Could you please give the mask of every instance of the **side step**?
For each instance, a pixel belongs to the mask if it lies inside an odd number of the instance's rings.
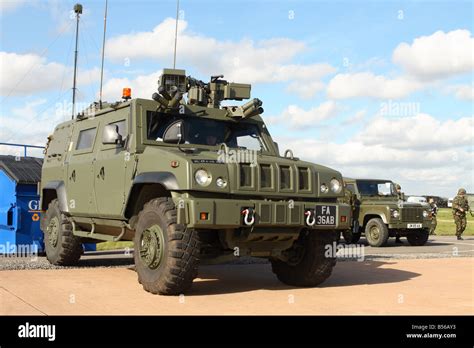
[[[120,221],[119,223],[117,220],[117,227],[121,227],[121,233],[117,236],[107,234],[99,233],[95,233],[95,221],[81,221],[81,223],[87,223],[91,225],[91,231],[86,231],[78,230],[75,221],[71,220],[74,235],[80,237],[105,241],[109,241],[116,242],[121,240],[125,234],[128,226],[125,222]]]

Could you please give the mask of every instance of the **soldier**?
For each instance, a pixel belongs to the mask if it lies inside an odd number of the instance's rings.
[[[401,187],[400,185],[395,183],[395,187],[397,196],[399,200],[404,201],[405,199],[404,193],[401,191]],[[401,241],[399,233],[396,233],[396,238],[395,243],[402,244],[404,243]]]
[[[438,209],[437,205],[432,197],[429,200],[430,208],[431,206],[431,211],[432,225],[431,225],[429,234],[432,235],[436,235],[435,232],[435,230],[437,226],[437,215]]]
[[[453,200],[452,204],[454,221],[456,225],[456,232],[457,240],[464,240],[461,236],[465,229],[467,224],[466,213],[468,211],[470,211],[470,206],[469,208],[468,202],[465,196],[466,191],[463,187],[458,190],[457,196]]]

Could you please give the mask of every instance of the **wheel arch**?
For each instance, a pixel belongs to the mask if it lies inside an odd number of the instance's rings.
[[[49,181],[42,187],[41,192],[40,206],[42,211],[46,211],[49,205],[54,199],[58,199],[59,207],[62,212],[69,212],[67,201],[67,196],[66,189],[64,181],[60,180],[53,181]]]
[[[386,218],[385,214],[377,212],[369,212],[365,214],[363,219],[363,223],[362,227],[366,228],[365,227],[369,220],[373,219],[374,218],[379,218],[386,224],[388,224],[387,218]]]
[[[129,219],[143,209],[144,204],[154,198],[161,197],[171,197],[171,191],[178,190],[179,186],[176,178],[174,174],[169,172],[148,172],[137,175],[134,179],[127,201],[125,209],[125,217]]]

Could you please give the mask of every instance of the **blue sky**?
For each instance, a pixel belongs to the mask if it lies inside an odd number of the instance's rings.
[[[458,186],[464,186],[473,193],[473,61],[474,47],[472,34],[473,4],[469,1],[259,1],[201,1],[181,0],[177,65],[196,77],[205,80],[209,75],[222,73],[235,82],[252,82],[252,96],[263,99],[266,119],[273,135],[283,148],[292,147],[300,157],[334,167],[346,175],[390,178],[401,183],[407,193],[453,195]],[[69,14],[75,1],[1,1],[0,50],[2,54],[0,83],[1,119],[0,140],[41,144],[56,122],[66,118],[71,95],[74,23]],[[172,66],[172,46],[176,1],[133,1],[109,0],[109,9],[104,93],[107,100],[119,99],[122,86],[131,86],[134,96],[149,97],[156,87],[156,77],[160,69]],[[79,101],[85,105],[97,98],[104,1],[82,1],[84,12],[81,18],[79,50]]]

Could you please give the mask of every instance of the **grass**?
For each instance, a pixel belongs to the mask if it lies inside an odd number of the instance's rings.
[[[127,241],[121,241],[117,242],[106,242],[98,243],[97,245],[97,249],[98,251],[115,250],[119,250],[129,248],[133,248],[133,242]]]
[[[437,227],[435,233],[438,235],[455,236],[455,226],[451,208],[441,208],[438,212],[437,220],[438,222]],[[119,242],[105,242],[97,244],[97,250],[105,251],[106,250],[115,250],[129,248],[133,248],[133,242],[125,241]],[[466,229],[462,235],[474,235],[474,219],[468,212],[467,217],[467,225]]]
[[[441,208],[438,212],[437,220],[438,224],[435,233],[438,235],[450,235],[454,236],[456,227],[454,221],[451,208]],[[474,218],[468,213],[466,214],[467,220],[467,225],[466,229],[462,235],[474,235]]]

